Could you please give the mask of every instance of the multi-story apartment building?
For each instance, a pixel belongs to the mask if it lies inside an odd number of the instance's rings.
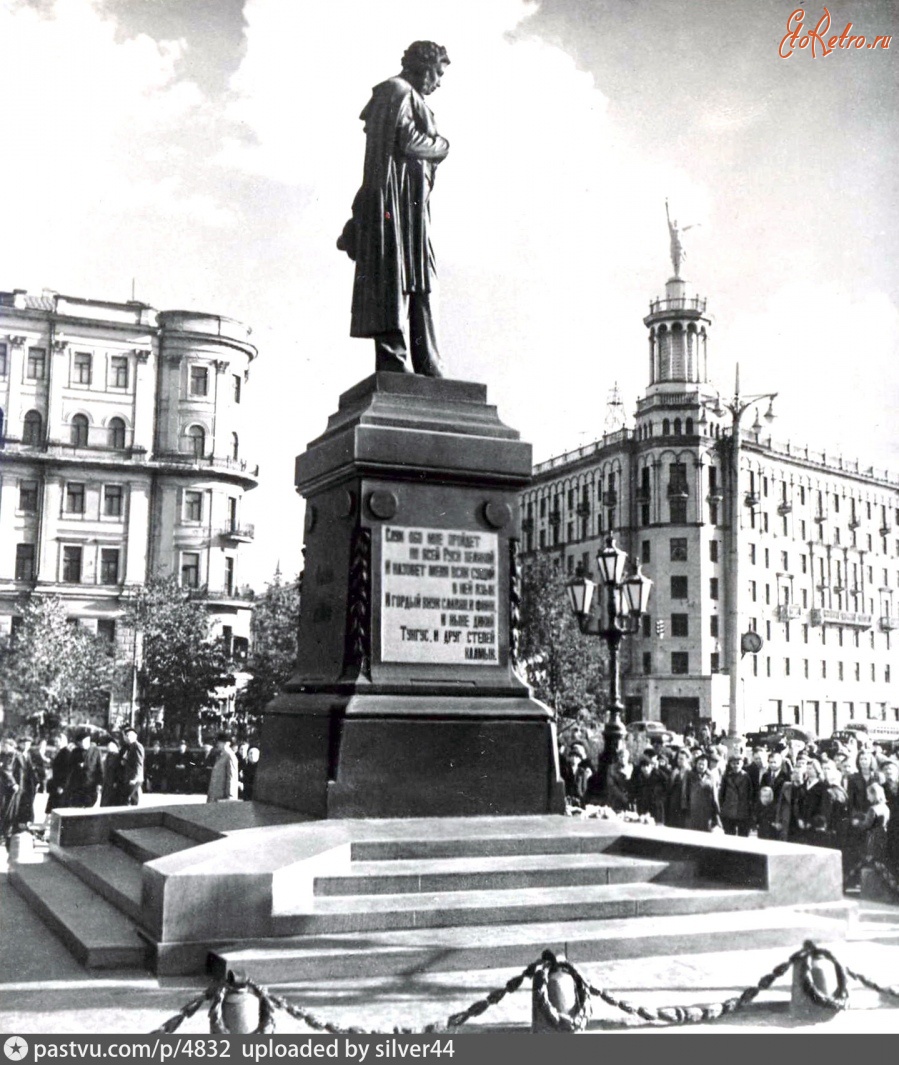
[[[152,574],[177,574],[185,586],[203,590],[215,628],[225,640],[247,644],[251,605],[238,595],[240,545],[253,539],[253,529],[241,520],[242,495],[256,485],[258,470],[244,458],[241,445],[244,390],[255,351],[246,326],[222,316],[182,311],[158,311],[140,302],[117,303],[50,294],[35,296],[19,289],[0,296],[0,632],[14,626],[21,592],[51,593],[65,599],[72,617],[111,640],[123,641],[120,620],[132,591]]]
[[[733,484],[733,416],[722,405],[708,375],[708,346],[712,322],[705,303],[677,274],[667,282],[665,297],[651,301],[647,317],[649,385],[638,403],[633,425],[535,466],[532,485],[521,494],[523,555],[551,552],[567,574],[582,566],[596,578],[595,556],[610,531],[655,582],[641,632],[623,643],[623,687],[628,718],[659,719],[675,730],[705,717],[726,728],[729,714],[729,670],[738,669],[741,715],[746,731],[770,722],[799,723],[824,736],[851,720],[899,719],[899,681],[896,658],[899,631],[899,480],[888,473],[822,453],[772,441],[756,412],[751,428],[740,423],[739,483]],[[762,636],[762,649],[733,663],[727,653],[729,620]],[[740,588],[740,612],[733,612],[735,590]]]

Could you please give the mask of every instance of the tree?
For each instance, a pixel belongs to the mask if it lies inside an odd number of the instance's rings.
[[[5,725],[11,731],[19,731],[27,725],[46,734],[64,724],[90,721],[103,715],[104,726],[110,691],[117,681],[115,662],[110,645],[68,616],[66,604],[58,597],[30,595],[22,603],[21,621],[13,634],[0,640],[0,698],[5,710]]]
[[[178,739],[188,738],[188,732],[198,733],[202,711],[208,711],[216,699],[216,689],[234,684],[232,665],[221,641],[212,639],[208,614],[202,602],[192,597],[189,591],[181,587],[175,577],[156,577],[140,588],[124,619],[134,630],[137,643],[137,686],[142,730],[146,734],[152,709],[162,709],[166,733]]]
[[[253,677],[237,697],[238,714],[248,719],[256,718],[282,688],[295,669],[298,649],[297,642],[300,604],[300,577],[285,583],[278,569],[264,593],[255,600],[251,629],[251,647],[247,670]]]
[[[523,565],[521,587],[521,630],[519,652],[526,676],[537,696],[557,712],[560,737],[577,725],[594,726],[598,720],[598,707],[603,705],[606,686],[607,656],[604,643],[595,637],[582,635],[570,607],[561,570],[547,555],[541,555]]]

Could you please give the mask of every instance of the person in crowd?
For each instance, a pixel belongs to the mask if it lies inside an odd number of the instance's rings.
[[[781,751],[773,750],[768,753],[768,767],[761,777],[761,785],[771,787],[775,795],[775,800],[779,799],[780,793],[786,784],[790,782],[791,776],[791,768],[786,764]]]
[[[236,800],[239,796],[237,759],[231,745],[231,738],[229,734],[222,732],[216,736],[216,759],[211,771],[207,795],[207,803],[229,800]]]
[[[792,769],[789,782],[781,788],[781,797],[779,817],[786,827],[784,839],[790,842],[802,842],[802,830],[800,826],[800,805],[805,777],[805,763]]]
[[[857,867],[865,856],[867,839],[866,816],[871,804],[868,795],[869,786],[877,781],[870,752],[861,748],[856,759],[857,769],[848,778],[847,789],[849,812],[849,823],[846,848],[851,880],[850,887],[854,888],[858,886]]]
[[[186,742],[182,738],[174,752],[170,755],[166,774],[168,790],[176,794],[187,794],[191,792],[193,787],[193,778],[195,771],[195,762]]]
[[[35,799],[38,787],[38,780],[30,756],[31,739],[24,735],[18,742],[18,752],[23,766],[22,781],[18,814],[18,821],[20,825],[28,825],[35,821]]]
[[[665,824],[672,827],[681,828],[686,828],[690,809],[690,777],[692,766],[692,761],[690,753],[687,749],[682,748],[677,751],[675,759],[675,767],[670,776],[666,794],[665,811]]]
[[[253,801],[255,788],[255,783],[260,753],[258,747],[249,747],[247,754],[247,761],[245,769],[243,798],[246,801]]]
[[[121,805],[138,806],[140,797],[144,782],[145,752],[143,745],[138,741],[136,729],[129,727],[124,730],[124,745],[119,758],[118,788]]]
[[[79,736],[72,754],[63,801],[63,805],[72,807],[89,808],[96,805],[102,783],[102,756],[98,747],[93,743],[90,731],[84,731]]]
[[[886,855],[887,837],[890,811],[882,784],[874,780],[867,788],[868,807],[862,822],[862,828],[865,834],[865,843],[864,858],[870,861],[884,862]]]
[[[752,797],[753,807],[757,806],[759,797],[759,792],[761,785],[761,779],[767,766],[767,750],[762,747],[754,747],[751,753],[751,758],[749,763],[746,767],[746,771],[750,779],[752,790]]]
[[[17,748],[15,740],[11,737],[5,737],[0,745],[0,833],[5,844],[9,843],[10,838],[20,824],[19,814],[25,771],[24,761]]]
[[[695,759],[688,781],[689,797],[689,807],[686,827],[695,830],[710,832],[715,827],[721,828],[720,811],[716,781],[709,771],[707,755],[700,753]]]
[[[824,845],[824,837],[829,817],[829,809],[830,799],[821,765],[818,760],[810,758],[804,764],[803,782],[798,790],[796,802],[796,841],[815,846]],[[800,764],[797,759],[797,771]]]
[[[585,755],[578,763],[574,771],[573,792],[575,801],[581,806],[585,803],[587,794],[590,790],[591,781],[594,775],[593,767],[589,758]]]
[[[145,783],[145,790],[150,793],[158,793],[166,791],[166,757],[158,738],[152,742],[150,749],[145,751],[144,779]]]
[[[727,764],[726,755],[723,760],[717,747],[713,746],[708,749],[707,756],[708,768],[707,772],[713,781],[717,792],[720,794],[720,788],[724,773]]]
[[[218,757],[218,748],[204,741],[201,746],[201,753],[197,763],[197,772],[200,783],[200,788],[198,789],[204,793],[208,794],[209,787],[212,771]]]
[[[43,738],[36,738],[32,742],[28,753],[28,757],[32,764],[37,786],[37,793],[46,793],[51,764],[51,760],[47,754],[47,741]]]
[[[753,789],[750,776],[743,766],[742,758],[738,755],[734,755],[729,758],[719,791],[720,811],[721,821],[726,834],[744,837],[748,837],[752,821],[753,805]]]
[[[710,728],[707,724],[703,724],[700,728],[698,738],[698,745],[704,749],[708,749],[712,744],[712,732]]]
[[[899,763],[894,759],[889,759],[884,763],[883,771],[885,800],[888,806],[890,815],[887,827],[885,853],[884,861],[894,874],[899,876]]]
[[[771,840],[780,838],[777,822],[777,809],[773,789],[767,785],[761,785],[759,792],[755,815],[758,834],[758,838]]]
[[[62,806],[68,782],[69,773],[74,757],[76,743],[63,732],[56,735],[56,752],[52,761],[50,781],[48,787],[48,799],[45,814],[49,815],[56,806]]]
[[[628,749],[622,746],[616,753],[614,762],[609,768],[606,778],[605,794],[604,798],[605,804],[617,812],[621,812],[630,808],[632,797],[632,788],[633,766]]]
[[[667,783],[660,770],[658,753],[654,748],[650,747],[645,749],[634,770],[631,782],[631,792],[634,809],[641,816],[650,815],[657,824],[664,824],[664,810],[666,786]]]
[[[101,806],[117,806],[123,804],[120,796],[118,783],[119,773],[120,751],[119,745],[114,738],[110,738],[107,744],[106,752],[103,758],[103,763],[101,793]]]
[[[844,884],[849,871],[847,849],[847,839],[849,815],[848,810],[848,797],[841,772],[834,762],[825,767],[824,773],[827,793],[826,812],[827,820],[824,835],[824,845],[840,851],[842,856]]]

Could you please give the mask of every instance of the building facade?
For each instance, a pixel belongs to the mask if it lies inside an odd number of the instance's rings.
[[[244,458],[241,442],[245,387],[255,352],[246,325],[221,316],[183,311],[160,311],[139,302],[117,303],[17,290],[0,296],[0,633],[14,627],[22,593],[60,595],[73,618],[127,650],[120,620],[135,589],[152,574],[177,575],[184,586],[203,591],[216,633],[240,652],[249,639],[251,605],[238,594],[240,547],[253,539],[253,530],[241,518],[243,495],[257,484],[258,470]]]
[[[652,301],[644,323],[648,333],[648,385],[631,424],[582,448],[536,465],[532,483],[521,497],[523,559],[549,552],[568,575],[581,566],[596,580],[595,554],[610,531],[654,582],[641,633],[622,642],[623,687],[628,719],[659,719],[675,731],[704,718],[721,728],[728,727],[730,670],[737,668],[743,731],[776,722],[800,724],[825,737],[851,720],[899,720],[899,681],[896,676],[899,629],[899,479],[886,472],[772,440],[756,410],[752,427],[740,423],[739,474],[733,468],[735,419],[722,405],[708,374],[711,326],[706,299],[696,295],[674,270],[663,297]],[[762,649],[733,662],[727,652],[729,623],[762,636]]]

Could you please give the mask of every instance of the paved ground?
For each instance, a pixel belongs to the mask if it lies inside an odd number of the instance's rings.
[[[0,1032],[12,1034],[91,1033],[139,1033],[153,1030],[207,985],[204,977],[157,978],[143,971],[96,972],[83,969],[7,883],[5,851],[0,862]],[[511,970],[487,970],[463,973],[419,974],[411,977],[309,982],[278,990],[296,1004],[335,1024],[387,1031],[398,1025],[415,1028],[447,1019],[517,974]],[[591,982],[641,1006],[688,1005],[719,1002],[752,984],[789,954],[783,949],[754,950],[751,944],[723,944],[721,953],[586,964],[580,968]],[[854,984],[851,1010],[811,1027],[793,1017],[789,1009],[790,981],[787,975],[749,1009],[736,1017],[677,1031],[758,1032],[794,1031],[899,1033],[899,999],[888,1002]],[[839,960],[883,984],[899,984],[899,906],[862,904],[848,941],[832,946]],[[524,986],[465,1027],[474,1031],[528,1031],[531,1013],[530,990]],[[600,1004],[589,1027],[594,1031],[614,1030],[624,1025],[646,1031],[659,1029]],[[277,1032],[309,1032],[308,1028],[284,1014],[279,1014]],[[202,1012],[183,1025],[183,1032],[208,1032],[208,1020]]]

